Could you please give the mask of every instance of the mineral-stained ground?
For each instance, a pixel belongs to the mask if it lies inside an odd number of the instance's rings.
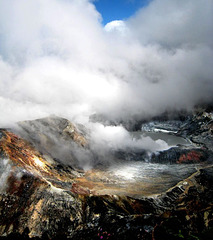
[[[74,125],[65,119],[55,117],[19,123],[19,132],[9,129],[0,129],[0,239],[88,239],[151,239],[155,240],[176,239],[213,239],[213,160],[212,156],[213,142],[213,115],[211,109],[207,111],[199,111],[183,123],[176,134],[190,139],[195,145],[189,147],[179,146],[151,155],[149,164],[159,164],[166,164],[180,174],[173,179],[173,174],[162,172],[153,176],[147,175],[133,181],[122,182],[120,178],[110,171],[100,167],[85,171],[79,169],[76,165],[76,157],[70,149],[75,148],[89,149],[89,142],[86,136],[83,126]],[[59,160],[62,149],[64,152],[63,164]],[[65,164],[68,159],[71,164]]]

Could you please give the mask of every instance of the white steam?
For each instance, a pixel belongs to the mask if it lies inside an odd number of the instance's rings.
[[[94,142],[91,147],[96,147],[95,152],[102,150],[100,149],[109,150],[124,150],[128,148],[130,149],[139,150],[143,149],[151,152],[153,151],[157,151],[166,149],[169,147],[166,142],[160,139],[156,141],[153,140],[149,137],[144,137],[136,138],[129,133],[124,127],[120,126],[104,126],[100,123],[92,124],[91,138]]]
[[[153,0],[147,7],[140,10],[131,18],[126,21],[115,21],[102,28],[101,17],[90,0],[0,0],[0,127],[7,126],[18,121],[39,118],[53,114],[86,124],[91,130],[91,150],[105,161],[111,151],[131,149],[136,150],[156,151],[168,148],[167,144],[161,140],[154,141],[150,137],[135,139],[121,126],[105,127],[99,123],[93,124],[88,122],[89,117],[94,114],[102,114],[110,120],[117,120],[128,121],[135,118],[141,119],[171,110],[192,109],[194,105],[203,102],[211,103],[213,99],[213,30],[212,26],[213,18],[213,0]],[[77,148],[73,150],[84,168],[94,164],[93,155],[86,150],[80,152]],[[64,162],[69,161],[69,148],[63,150]]]
[[[103,114],[111,119],[129,120],[136,116],[141,118],[158,114],[171,109],[190,109],[196,104],[203,102],[212,102],[213,90],[213,70],[212,66],[213,58],[213,30],[212,26],[213,18],[213,2],[209,0],[153,0],[147,7],[143,8],[134,16],[125,22],[119,22],[116,31],[105,31],[100,22],[101,16],[89,0],[0,0],[0,109],[1,115],[0,122],[1,126],[20,120],[31,119],[54,114],[77,120],[84,121],[93,113]],[[119,32],[119,26],[123,29]]]
[[[110,120],[119,120],[126,121],[154,116],[170,110],[192,109],[198,103],[213,103],[213,27],[213,0],[154,0],[146,7],[139,10],[136,14],[126,21],[115,21],[102,28],[100,15],[90,0],[0,0],[0,127],[8,126],[17,121],[39,118],[53,114],[86,124],[91,130],[91,150],[98,153],[99,157],[106,160],[110,151],[130,149],[151,151],[155,151],[167,148],[167,144],[161,140],[155,141],[147,137],[135,139],[121,126],[114,127],[88,123],[89,117],[94,114],[102,114]],[[89,154],[87,150],[79,151],[76,147],[76,155],[80,159],[82,167],[88,167],[94,163],[93,155]]]

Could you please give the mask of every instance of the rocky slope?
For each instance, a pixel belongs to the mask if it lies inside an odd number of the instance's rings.
[[[181,120],[174,120],[152,121],[148,123],[142,124],[142,130],[150,132],[167,132],[170,134],[183,137],[191,141],[192,146],[184,146],[184,145],[171,148],[167,151],[164,151],[153,154],[150,160],[151,162],[172,163],[196,163],[208,160],[211,161],[213,156],[212,157],[213,145],[213,107],[203,108],[200,107],[195,110],[194,114],[190,115],[186,117]]]
[[[204,146],[202,141],[202,149],[189,149],[175,158],[169,155],[170,160],[178,164],[191,159],[196,164],[194,173],[183,179],[167,189],[162,191],[155,195],[145,196],[141,193],[139,197],[131,197],[127,194],[122,193],[114,194],[113,189],[113,184],[108,182],[110,178],[97,178],[97,174],[104,176],[103,170],[97,169],[89,173],[78,169],[76,163],[77,153],[72,149],[81,148],[87,153],[89,143],[81,126],[74,125],[67,120],[58,118],[50,118],[35,121],[19,123],[23,130],[19,130],[22,138],[10,130],[0,129],[0,239],[113,239],[184,239],[211,239],[213,234],[213,168],[211,150],[208,146],[210,142]],[[72,159],[72,166],[59,162],[62,145],[66,145],[63,163],[66,163],[67,158]],[[108,192],[104,194],[99,191],[94,191],[94,189],[108,188]],[[182,132],[186,133],[186,126]],[[164,156],[156,159],[164,159]]]
[[[209,107],[205,109],[201,108],[196,109],[196,110],[195,114],[184,123],[180,128],[178,132],[178,136],[179,135],[190,138],[190,140],[199,146],[200,146],[213,150],[213,107]]]

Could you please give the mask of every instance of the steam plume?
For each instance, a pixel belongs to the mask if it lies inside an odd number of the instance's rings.
[[[199,102],[212,102],[213,90],[212,78],[213,74],[212,64],[213,60],[213,31],[212,27],[213,17],[213,2],[209,0],[192,0],[186,1],[172,0],[154,0],[146,7],[138,11],[136,15],[121,24],[123,31],[105,31],[101,24],[101,16],[90,1],[84,0],[29,0],[0,0],[0,92],[1,126],[17,120],[31,119],[54,114],[82,121],[86,121],[90,115],[96,113],[105,115],[112,119],[120,119],[127,120],[133,118],[137,115],[141,118],[148,115],[152,116],[163,112],[169,109],[190,109]]]

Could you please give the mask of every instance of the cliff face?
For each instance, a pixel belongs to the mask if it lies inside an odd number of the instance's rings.
[[[80,174],[70,168],[61,166],[53,161],[50,163],[36,150],[29,143],[10,132],[6,130],[1,130],[1,141],[0,141],[1,157],[1,235],[17,232],[23,233],[26,228],[30,229],[29,236],[41,236],[45,229],[53,221],[46,216],[52,211],[51,217],[53,220],[55,215],[56,217],[59,211],[61,216],[70,215],[70,213],[66,213],[66,209],[71,209],[68,205],[76,205],[77,203],[72,195],[65,192],[67,191],[71,193],[70,189],[74,178]],[[53,208],[57,205],[56,209]]]
[[[184,238],[189,239],[208,239],[208,236],[212,236],[213,218],[213,191],[212,187],[213,181],[213,167],[210,161],[197,165],[197,169],[192,175],[154,196],[144,197],[142,193],[140,197],[135,198],[127,196],[123,193],[113,194],[113,184],[109,184],[105,178],[98,180],[96,175],[104,173],[97,169],[88,173],[58,162],[53,155],[53,147],[58,141],[62,143],[69,142],[70,147],[75,145],[86,150],[88,142],[82,130],[63,119],[55,118],[34,122],[20,123],[25,131],[23,135],[28,136],[27,141],[8,130],[0,129],[0,239],[80,239],[180,239]],[[99,189],[108,187],[108,192],[103,195]],[[43,130],[39,132],[37,125],[43,125]],[[48,127],[48,131],[44,131],[44,126]],[[53,132],[56,137],[51,139]],[[100,191],[94,191],[95,186]],[[72,152],[68,152],[72,158]]]
[[[206,109],[201,108],[197,109],[195,113],[179,130],[178,134],[190,138],[190,140],[198,145],[205,147],[213,151],[213,107],[210,107]]]

